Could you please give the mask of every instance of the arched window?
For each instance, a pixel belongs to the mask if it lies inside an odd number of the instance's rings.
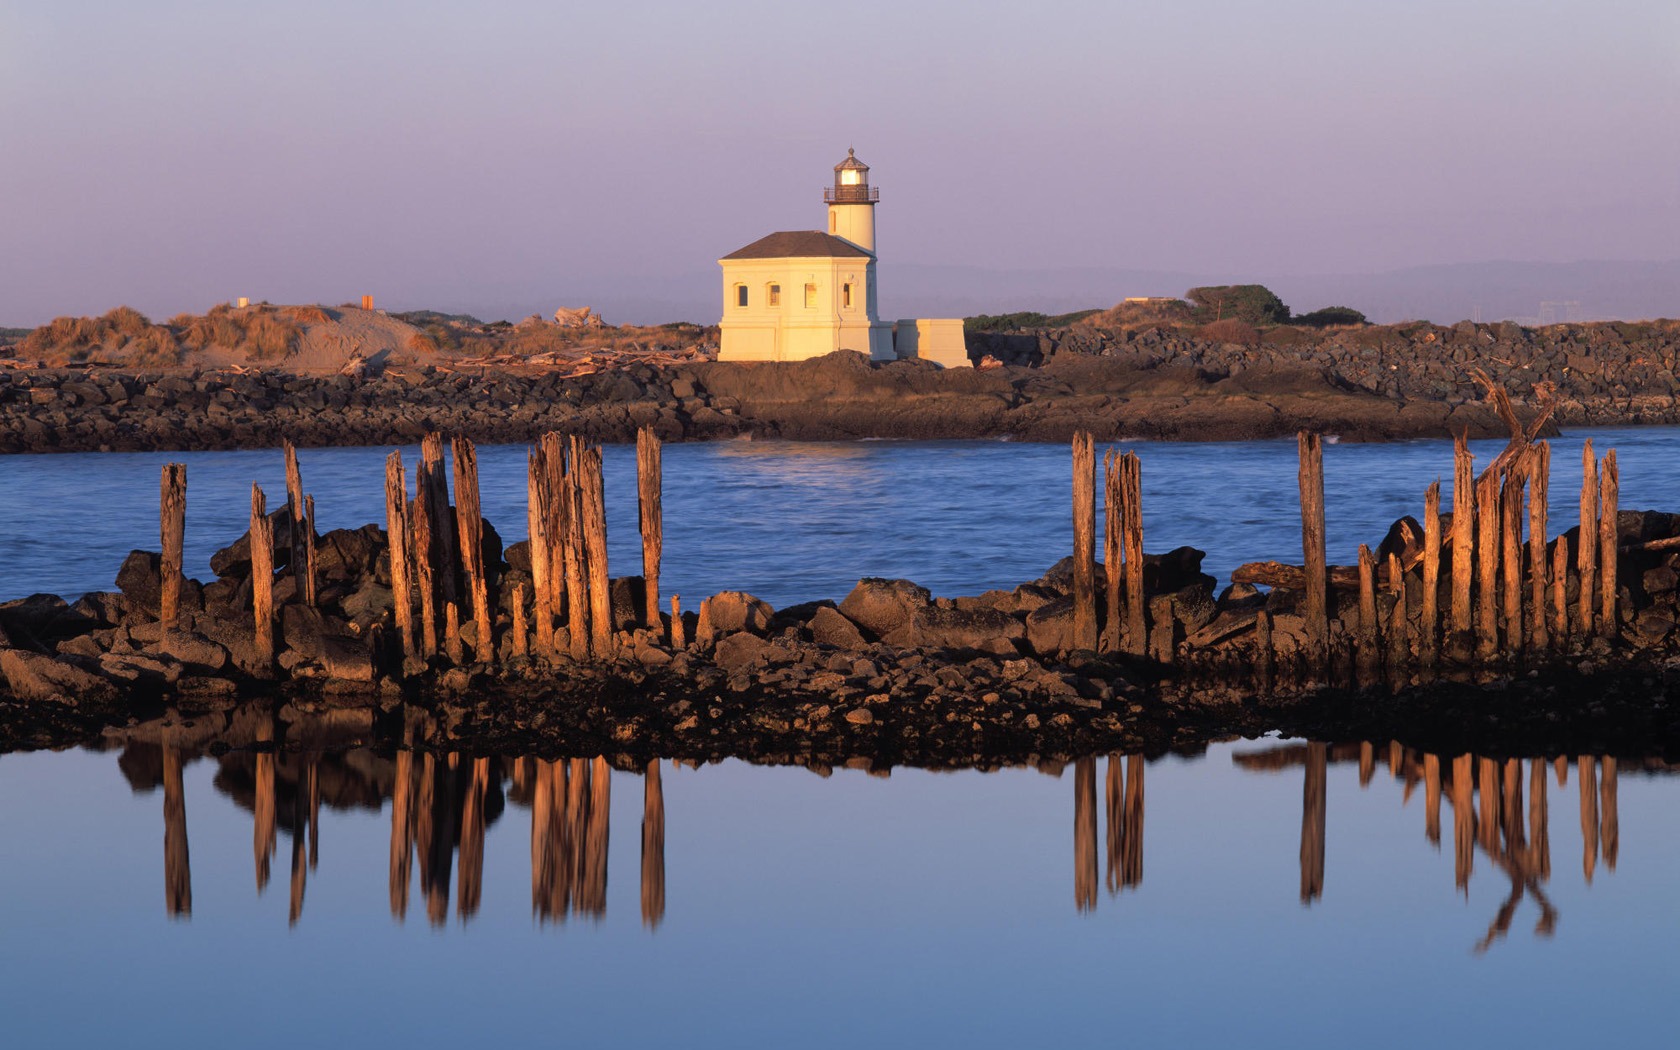
[[[852,283],[844,283],[842,287],[842,306],[849,309],[853,306]]]
[[[743,283],[736,285],[736,305],[743,308],[748,306],[748,289]]]

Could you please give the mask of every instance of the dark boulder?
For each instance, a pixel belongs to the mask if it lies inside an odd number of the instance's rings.
[[[927,589],[903,579],[863,578],[840,604],[839,610],[845,617],[876,638],[882,638],[911,621],[916,610],[931,605],[931,595]]]

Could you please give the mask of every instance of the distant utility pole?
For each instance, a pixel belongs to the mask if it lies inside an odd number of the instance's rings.
[[[1479,324],[1482,322],[1482,305],[1478,303],[1473,305],[1472,310],[1472,322]]]
[[[1539,320],[1542,325],[1548,324],[1565,323],[1573,320],[1578,312],[1580,305],[1579,301],[1541,301],[1539,305]]]

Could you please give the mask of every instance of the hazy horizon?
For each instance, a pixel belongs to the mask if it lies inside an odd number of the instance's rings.
[[[1261,281],[1303,310],[1340,291],[1386,296],[1374,318],[1413,299],[1433,311],[1521,315],[1487,300],[1583,299],[1552,264],[1649,262],[1644,273],[1640,303],[1680,300],[1680,135],[1680,7],[1651,0],[1345,5],[1316,0],[1096,3],[891,5],[865,0],[836,10],[727,0],[704,8],[654,1],[580,10],[509,1],[463,11],[441,3],[151,4],[0,2],[0,325],[25,325],[127,303],[159,318],[243,295],[280,302],[344,302],[370,292],[381,305],[511,317],[590,303],[615,320],[716,320],[716,258],[772,230],[819,227],[830,168],[854,145],[879,188],[883,315],[927,314],[967,296],[991,309],[1057,308],[1049,293],[1104,295],[1103,274]],[[1457,295],[1446,268],[1491,262],[1527,265],[1535,283],[1505,289],[1496,268]],[[1362,279],[1433,269],[1443,281],[1426,293]],[[1083,275],[1067,289],[1028,287],[1056,271]],[[977,272],[1021,282],[990,293]],[[1185,287],[1116,288],[1108,299]]]

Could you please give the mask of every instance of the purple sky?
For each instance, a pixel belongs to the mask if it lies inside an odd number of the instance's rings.
[[[0,0],[0,324],[24,325],[127,303],[160,317],[234,297],[338,303],[372,291],[382,305],[513,315],[602,299],[664,301],[713,294],[717,257],[773,230],[821,226],[820,190],[849,144],[875,169],[883,263],[1019,268],[1101,267],[1279,277],[1485,260],[1672,259],[1680,256],[1680,10],[1674,0],[1432,0],[1370,4],[1346,0],[894,3],[545,3],[319,2]]]

